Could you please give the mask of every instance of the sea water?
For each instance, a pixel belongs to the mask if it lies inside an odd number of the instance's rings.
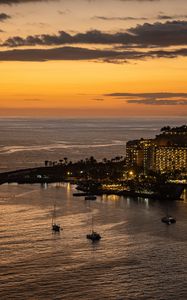
[[[187,295],[187,201],[162,202],[139,198],[108,196],[97,197],[97,201],[85,201],[83,197],[78,198],[72,197],[76,187],[69,184],[56,183],[47,185],[28,185],[6,184],[0,186],[0,299],[4,300],[11,299],[54,300],[52,299],[79,300],[105,299],[126,300],[144,299],[151,300],[187,300]],[[70,160],[82,159],[92,155],[98,159],[114,157],[120,155],[125,155],[125,142],[130,139],[152,137],[159,132],[160,127],[167,125],[184,125],[186,120],[178,119],[164,121],[159,119],[151,120],[135,119],[121,120],[69,120],[45,119],[41,120],[11,119],[2,119],[0,123],[0,159],[1,171],[38,165],[42,165],[44,160],[58,160],[66,157]],[[63,229],[60,234],[51,232],[51,222],[54,203],[56,203],[57,221]],[[100,241],[94,244],[85,238],[92,228],[92,217],[94,229],[99,232],[102,237]],[[168,210],[177,220],[176,224],[168,225],[162,223],[161,219]]]
[[[109,158],[117,156],[124,156],[126,144],[128,140],[143,138],[153,138],[160,132],[160,128],[167,125],[176,126],[186,124],[186,118],[181,117],[175,118],[147,118],[106,119],[44,119],[4,118],[0,120],[0,172],[14,169],[39,166],[44,165],[45,160],[57,161],[66,157],[70,160],[74,160],[84,159],[89,156],[93,156],[98,159]]]

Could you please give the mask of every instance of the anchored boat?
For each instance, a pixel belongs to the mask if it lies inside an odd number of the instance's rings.
[[[92,241],[92,242],[99,241],[101,239],[101,235],[95,231],[94,232],[93,225],[93,216],[92,219],[92,228],[91,233],[86,235],[87,239],[93,240]]]
[[[54,208],[52,218],[52,231],[55,232],[60,232],[60,230],[62,230],[61,226],[60,225],[56,223],[56,204],[54,204]]]
[[[171,223],[176,223],[176,219],[171,216],[166,216],[161,219],[162,222],[167,224],[168,225],[173,224]]]

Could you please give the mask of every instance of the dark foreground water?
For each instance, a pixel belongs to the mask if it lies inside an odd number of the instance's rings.
[[[169,203],[139,199],[133,199],[113,196],[98,198],[97,201],[86,202],[83,198],[73,198],[72,193],[75,189],[69,185],[57,184],[45,186],[35,185],[0,185],[0,300],[51,300],[55,299],[64,300],[100,300],[104,299],[119,300],[187,300],[187,201],[182,201]],[[160,127],[168,124],[173,126],[185,124],[186,119],[142,119],[106,120],[73,120],[45,119],[41,120],[25,119],[0,119],[0,172],[18,168],[38,166],[46,159],[57,160],[67,156],[70,160],[82,159],[91,155],[99,159],[105,157],[109,158],[119,155],[125,155],[125,144],[127,140],[143,137],[152,137],[159,132]],[[56,201],[57,207],[57,214],[58,220],[64,229],[60,234],[51,234],[51,219],[53,206]],[[92,244],[86,238],[86,234],[90,232],[92,216],[94,221],[94,228],[103,236],[99,243]],[[169,226],[160,222],[161,217],[165,215],[167,211],[177,219],[177,223]]]
[[[187,294],[187,202],[173,202],[169,207],[169,212],[177,218],[177,223],[169,226],[160,221],[161,217],[165,214],[168,207],[167,203],[138,199],[122,198],[114,196],[102,197],[89,203],[82,198],[73,198],[72,193],[75,189],[69,185],[55,184],[49,186],[31,185],[4,185],[0,187],[0,208],[1,212],[0,227],[0,275],[0,299],[38,299],[46,300],[59,299],[74,300],[122,299],[187,300]],[[51,234],[51,215],[54,200],[57,204],[58,221],[64,229],[60,234]],[[85,236],[90,231],[92,215],[94,222],[94,228],[103,236],[99,243],[92,244]]]

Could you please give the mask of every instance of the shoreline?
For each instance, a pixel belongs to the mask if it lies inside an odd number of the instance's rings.
[[[6,183],[29,184],[47,184],[59,182],[67,182],[77,185],[77,190],[90,195],[116,195],[121,196],[138,198],[138,197],[151,199],[158,200],[179,200],[182,193],[186,186],[179,184],[168,184],[166,183],[161,186],[157,187],[157,190],[147,191],[140,190],[140,187],[137,186],[137,189],[117,189],[119,190],[111,189],[107,189],[101,188],[101,183],[96,180],[86,180],[81,177],[68,177],[66,174],[66,166],[56,166],[54,167],[44,167],[24,169],[7,172],[4,173],[0,173],[0,185]]]

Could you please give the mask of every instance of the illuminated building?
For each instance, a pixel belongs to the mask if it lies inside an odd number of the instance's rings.
[[[172,146],[168,147],[166,146],[158,146],[156,147],[155,147],[153,152],[154,154],[154,162],[152,168],[153,170],[163,172],[178,170],[183,170],[187,169],[187,147]]]
[[[133,140],[135,141],[131,141],[127,142],[126,147],[126,162],[129,167],[138,166],[140,166],[141,167],[143,163],[143,150],[142,146],[140,142],[140,140]]]
[[[127,166],[132,167],[143,167],[146,171],[146,169],[150,169],[153,163],[153,158],[152,154],[153,152],[153,146],[155,146],[154,140],[150,139],[146,140],[142,139],[138,140],[136,140],[127,142],[126,149],[126,160]]]
[[[159,172],[168,172],[178,170],[187,171],[187,126],[183,125],[184,126],[173,128],[168,127],[162,128],[163,132],[154,139],[150,139],[146,140],[142,139],[127,142],[126,149],[126,162],[128,167],[141,167],[145,172],[151,170]]]

